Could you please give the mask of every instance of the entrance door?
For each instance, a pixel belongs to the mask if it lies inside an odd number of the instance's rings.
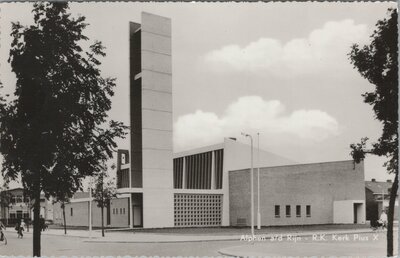
[[[137,206],[135,204],[133,207],[133,226],[142,226],[142,211],[141,206]]]
[[[358,216],[357,211],[357,204],[354,203],[353,205],[353,209],[354,213],[353,211],[354,215],[354,224],[357,224],[357,214]]]
[[[110,201],[109,200],[106,207],[106,211],[107,217],[106,215],[107,219],[107,225],[110,225],[111,223],[111,212]]]

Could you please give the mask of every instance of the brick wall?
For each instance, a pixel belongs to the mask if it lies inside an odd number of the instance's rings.
[[[261,221],[263,226],[268,225],[291,225],[314,224],[326,224],[333,223],[333,202],[340,200],[365,200],[364,171],[363,164],[354,165],[352,161],[341,161],[339,162],[333,162],[263,168],[260,169],[260,184]],[[234,171],[229,172],[230,216],[230,225],[246,224],[250,226],[250,169]],[[255,168],[254,173],[254,201],[255,215],[254,220],[256,225],[257,203],[257,171]],[[280,205],[280,217],[275,217],[275,205]],[[301,205],[301,213],[300,217],[296,217],[296,205]],[[311,205],[311,217],[306,217],[306,206]],[[286,217],[286,205],[290,205],[291,213],[291,217]]]

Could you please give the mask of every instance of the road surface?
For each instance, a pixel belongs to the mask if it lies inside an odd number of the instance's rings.
[[[144,255],[149,256],[217,256],[222,254],[218,251],[227,250],[236,252],[244,252],[249,255],[256,254],[283,256],[326,256],[334,255],[338,256],[349,255],[354,255],[376,256],[383,257],[386,253],[386,232],[380,232],[375,235],[372,233],[367,233],[359,234],[360,240],[332,239],[332,235],[325,236],[325,240],[317,240],[310,237],[299,239],[288,239],[284,234],[282,240],[271,241],[271,240],[247,242],[248,241],[225,241],[203,242],[165,243],[97,243],[85,242],[86,238],[73,237],[67,236],[58,236],[42,235],[42,256],[121,256],[127,255],[136,256]],[[25,234],[24,239],[18,239],[16,233],[7,231],[8,245],[0,244],[0,255],[17,256],[28,256],[32,255],[32,234]],[[395,250],[397,250],[397,232],[395,232]],[[354,237],[351,233],[350,238]]]

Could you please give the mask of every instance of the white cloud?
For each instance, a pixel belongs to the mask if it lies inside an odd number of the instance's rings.
[[[205,57],[205,62],[218,69],[224,68],[233,69],[239,71],[250,71],[254,72],[267,71],[278,75],[285,76],[289,73],[294,74],[314,73],[325,69],[332,72],[345,66],[350,65],[347,59],[347,55],[352,44],[357,43],[363,44],[367,42],[368,38],[367,26],[363,24],[356,24],[350,18],[342,21],[331,21],[324,24],[322,28],[314,30],[305,38],[297,38],[284,43],[276,39],[268,38],[261,38],[243,47],[236,45],[229,45],[225,46],[220,49],[209,52]]]
[[[324,140],[339,133],[339,125],[335,118],[325,112],[318,110],[296,110],[289,114],[286,114],[284,105],[279,100],[273,100],[267,101],[258,96],[244,96],[228,106],[225,111],[224,115],[218,117],[215,113],[198,110],[196,112],[180,116],[174,125],[174,143],[176,150],[180,150],[192,147],[210,144],[214,144],[222,141],[223,137],[236,136],[240,135],[241,131],[253,133],[258,132],[262,133],[265,140],[273,141],[276,143],[280,141],[298,141],[319,142]]]

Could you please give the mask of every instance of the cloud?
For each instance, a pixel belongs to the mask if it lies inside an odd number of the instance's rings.
[[[174,125],[174,147],[179,150],[203,145],[214,144],[222,141],[224,137],[237,136],[243,131],[251,133],[260,132],[265,140],[272,141],[276,143],[287,141],[295,141],[320,142],[332,136],[339,134],[339,125],[335,118],[323,111],[317,110],[296,110],[289,114],[285,111],[285,107],[279,100],[273,100],[267,101],[258,96],[244,96],[228,106],[222,116],[218,117],[215,113],[198,110],[196,112],[180,116]]]
[[[363,44],[367,42],[368,38],[367,26],[363,24],[356,24],[350,18],[342,21],[331,21],[324,24],[322,28],[314,30],[305,38],[295,38],[283,44],[280,40],[269,38],[261,38],[242,47],[234,44],[225,46],[220,49],[209,52],[205,56],[205,62],[209,65],[216,69],[225,69],[239,71],[249,71],[254,72],[267,71],[274,74],[284,76],[290,73],[294,75],[314,73],[323,70],[329,70],[333,72],[338,69],[343,69],[346,65],[350,65],[347,59],[347,54],[350,50],[351,45],[355,43]]]

